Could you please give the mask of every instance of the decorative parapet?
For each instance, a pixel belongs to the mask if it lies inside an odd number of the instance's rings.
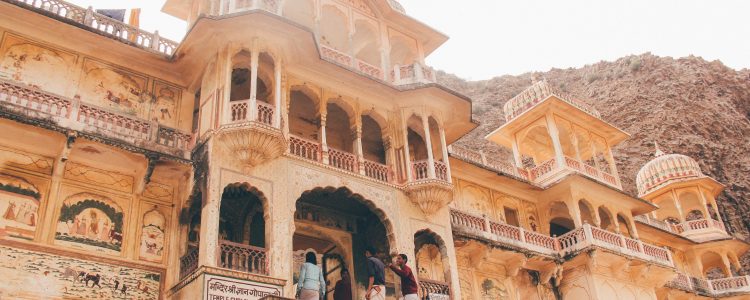
[[[478,216],[451,209],[451,222],[454,232],[457,231],[465,235],[472,236],[492,241],[499,244],[518,249],[522,249],[550,256],[565,257],[579,253],[584,250],[593,247],[603,248],[615,253],[668,267],[675,267],[670,251],[664,248],[645,243],[639,240],[633,239],[586,224],[558,237],[550,237],[512,225],[492,221],[483,216]]]
[[[732,296],[738,294],[746,294],[750,293],[750,276],[739,276],[724,278],[709,280],[711,279],[703,279],[689,276],[683,273],[679,273],[669,282],[665,286],[670,288],[677,289],[710,297],[719,297]]]
[[[607,172],[602,171],[595,167],[573,158],[564,156],[564,164],[559,164],[555,158],[543,162],[537,166],[528,169],[518,168],[510,164],[486,155],[481,151],[476,151],[463,147],[454,145],[450,145],[448,150],[450,155],[459,159],[476,164],[487,169],[511,175],[528,181],[542,188],[573,171],[610,186],[622,190],[618,177]]]
[[[158,31],[151,33],[95,12],[92,7],[85,8],[60,0],[1,0],[66,22],[78,24],[82,27],[89,30],[139,48],[167,56],[172,56],[179,45],[177,42],[159,36]]]
[[[534,84],[506,102],[504,106],[504,111],[506,122],[511,120],[519,116],[529,110],[549,97],[553,96],[589,114],[598,118],[602,118],[599,112],[591,106],[580,100],[573,97],[572,96],[557,90],[548,84],[545,79]]]
[[[20,83],[0,79],[0,108],[10,113],[9,117],[15,118],[23,122],[73,130],[99,137],[118,140],[132,146],[142,147],[148,150],[176,156],[185,159],[191,147],[192,138],[191,134],[150,121],[102,108],[74,99],[52,94],[34,87]]]

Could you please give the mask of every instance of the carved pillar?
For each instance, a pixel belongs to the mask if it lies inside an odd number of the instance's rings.
[[[219,180],[218,168],[212,167],[208,173],[206,178],[206,192],[204,196],[204,205],[201,211],[200,242],[199,243],[199,265],[212,266],[217,266],[219,234],[220,204],[221,206],[221,191],[219,185]]]
[[[408,136],[408,124],[406,120],[403,120],[404,132],[403,131],[404,143],[404,161],[407,177],[407,181],[411,182],[412,181],[414,180],[412,166],[412,162],[411,162],[409,145]]]
[[[516,165],[516,167],[521,168],[523,168],[523,162],[521,156],[520,149],[516,138],[514,133],[514,135],[512,143],[512,149],[514,161]]]
[[[328,148],[327,144],[326,131],[326,122],[327,116],[324,110],[320,117],[320,130],[322,158],[322,162],[325,164],[329,164]]]
[[[676,209],[678,212],[680,220],[681,223],[686,221],[682,208],[678,200],[678,198],[674,189],[673,189],[669,192],[671,192],[672,199]]]
[[[440,126],[439,131],[440,135],[441,147],[442,151],[443,161],[445,163],[447,180],[450,183],[452,183],[451,173],[451,169],[449,159],[445,135],[445,130],[443,126]]]
[[[251,54],[251,78],[250,76],[251,84],[249,111],[250,112],[249,121],[256,121],[257,119],[257,76],[258,71],[259,55],[257,48],[258,47],[254,47]]]
[[[548,131],[552,139],[554,149],[555,153],[556,164],[559,168],[564,166],[563,152],[559,136],[559,132],[555,122],[551,114],[547,114],[545,118],[548,127]]]
[[[354,133],[355,137],[355,149],[357,157],[358,170],[360,175],[365,175],[364,162],[364,158],[362,142],[362,129],[361,114],[357,113],[355,123]]]
[[[383,137],[383,144],[386,156],[385,164],[389,167],[388,181],[390,182],[392,180],[393,173],[395,169],[396,171],[396,162],[394,150],[392,144],[391,138],[392,137],[388,136],[387,137]]]
[[[428,158],[428,175],[431,180],[436,178],[434,157],[432,150],[433,149],[430,134],[430,130],[428,118],[425,113],[421,116],[425,137],[425,142],[427,150]]]
[[[275,111],[273,121],[273,127],[280,128],[281,120],[282,108],[281,110],[282,104],[282,82],[283,84],[281,72],[282,68],[282,64],[281,60],[275,62],[274,67],[274,75],[275,79],[274,104]]]

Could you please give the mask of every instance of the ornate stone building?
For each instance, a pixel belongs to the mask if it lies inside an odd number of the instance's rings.
[[[190,30],[180,44],[99,13],[58,0],[4,0],[0,2],[0,256],[0,299],[259,299],[265,297],[293,297],[298,268],[305,252],[315,252],[331,286],[340,279],[341,268],[351,269],[353,290],[360,300],[367,281],[364,247],[375,246],[386,261],[395,253],[409,254],[424,299],[739,299],[750,296],[750,277],[738,274],[739,259],[750,247],[726,232],[714,199],[724,186],[703,174],[693,158],[661,152],[637,174],[639,195],[624,194],[611,149],[629,135],[601,119],[599,112],[576,99],[553,90],[544,80],[536,83],[505,104],[506,123],[486,138],[513,151],[513,161],[496,160],[479,151],[450,145],[476,127],[468,98],[435,82],[435,72],[423,59],[448,39],[445,35],[408,16],[395,0],[168,0],[162,11],[187,21]],[[387,272],[388,298],[396,300],[400,280]]]

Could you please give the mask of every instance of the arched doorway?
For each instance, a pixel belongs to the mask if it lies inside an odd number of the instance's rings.
[[[428,229],[415,232],[414,238],[415,248],[414,263],[412,263],[413,271],[417,277],[419,282],[420,294],[424,298],[434,294],[451,296],[449,283],[450,275],[450,268],[448,264],[448,259],[447,250],[444,242],[440,236]]]
[[[263,274],[268,274],[269,268],[267,261],[267,252],[266,248],[267,234],[265,223],[266,218],[265,213],[266,197],[258,190],[247,183],[235,183],[227,185],[224,189],[221,200],[219,224],[219,249],[217,265],[220,267],[245,272]]]
[[[332,289],[340,277],[341,268],[347,268],[351,274],[352,288],[355,298],[359,299],[363,297],[368,278],[367,273],[366,258],[364,254],[366,247],[371,246],[377,249],[377,256],[385,262],[390,261],[390,255],[395,245],[392,226],[382,210],[378,209],[372,202],[344,187],[338,187],[319,187],[303,192],[296,202],[295,221],[295,233],[293,237],[293,257],[295,264],[293,283],[296,284],[300,264],[305,253],[314,252],[318,257],[318,265],[323,269],[329,291],[327,299],[332,299]],[[394,278],[392,272],[386,272],[386,286],[390,295],[395,292]]]
[[[575,224],[566,204],[562,202],[556,202],[551,205],[549,212],[550,219],[549,224],[549,232],[550,236],[560,236],[574,229],[575,228]]]

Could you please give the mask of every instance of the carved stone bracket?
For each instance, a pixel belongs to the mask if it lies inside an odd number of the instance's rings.
[[[254,122],[239,125],[225,126],[218,131],[216,137],[218,142],[228,151],[230,160],[234,160],[241,165],[245,167],[253,167],[282,155],[288,146],[287,141],[284,137],[280,129]]]
[[[449,204],[453,198],[453,185],[444,181],[438,180],[425,180],[420,182],[409,183],[406,187],[406,192],[412,202],[419,206],[426,215],[430,215]]]

